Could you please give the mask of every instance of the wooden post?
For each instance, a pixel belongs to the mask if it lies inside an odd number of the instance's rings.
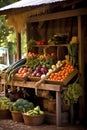
[[[84,83],[85,85],[84,80],[84,27],[83,23],[84,25],[83,18],[82,16],[78,16],[77,19],[78,17],[78,32],[79,46],[79,57],[78,55],[79,59],[79,65],[80,79],[80,83],[83,89],[83,95],[81,98],[80,96],[79,105],[80,105],[79,114],[80,117],[78,117],[82,120],[83,117],[84,119],[83,115],[84,116],[84,95],[85,97],[84,91],[85,93],[84,87]]]
[[[56,126],[61,126],[61,114],[62,116],[61,111],[61,92],[60,91],[56,91]],[[60,86],[59,85],[59,87],[60,87]]]
[[[21,33],[16,32],[17,42],[17,60],[21,59]]]

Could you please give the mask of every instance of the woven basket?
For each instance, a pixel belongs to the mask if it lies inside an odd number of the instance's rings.
[[[0,110],[0,119],[10,119],[11,117],[11,112],[7,109],[5,110]]]
[[[49,99],[48,106],[48,112],[56,113],[56,100],[54,99],[50,100]]]
[[[22,122],[23,122],[23,117],[21,112],[13,111],[11,111],[13,121]]]
[[[43,124],[45,115],[42,115],[30,116],[23,113],[24,124],[27,125],[35,126]]]

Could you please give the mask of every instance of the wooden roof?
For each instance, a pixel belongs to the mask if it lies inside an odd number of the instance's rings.
[[[59,8],[64,8],[68,6],[76,4],[84,0],[21,0],[19,1],[4,7],[0,8],[0,15],[11,14],[16,14],[21,13],[25,11],[31,11],[41,7],[42,11],[39,11],[41,12],[39,13],[44,12],[47,10],[51,10],[49,9],[53,8],[54,5],[58,7]],[[35,11],[33,15],[35,15],[38,13],[35,14]]]
[[[51,14],[58,12],[60,13],[60,11],[63,12],[61,11],[72,10],[78,8],[80,6],[84,7],[83,6],[83,1],[86,1],[84,0],[21,0],[18,2],[16,2],[7,6],[0,8],[0,15],[6,15],[7,20],[7,24],[10,26],[14,27],[18,33],[19,32],[26,30],[25,29],[25,24],[30,21],[32,21],[32,19],[33,18],[36,16],[38,20],[38,18],[37,16],[41,16],[45,14],[45,15],[47,14]],[[55,18],[57,15],[55,13]],[[34,22],[36,19],[36,17],[34,21],[33,19]],[[54,16],[50,16],[53,17],[54,17]],[[39,19],[40,21],[40,18]],[[43,21],[43,18],[42,19]]]

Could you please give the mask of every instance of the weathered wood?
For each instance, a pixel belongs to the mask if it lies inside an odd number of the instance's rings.
[[[21,59],[21,34],[17,32],[16,31],[17,43],[17,60]]]
[[[56,125],[59,126],[61,125],[61,85],[48,84],[44,84],[44,83],[40,85],[37,89],[43,90],[56,91]],[[26,88],[24,87],[29,88],[35,88],[35,82],[31,82],[27,81],[26,82],[22,81],[14,81],[14,84],[12,85],[17,86],[22,87]],[[1,79],[1,84],[5,86],[6,83],[4,79]],[[6,85],[11,85],[13,84],[10,82]]]
[[[84,89],[85,85],[84,82],[85,84],[84,77],[84,57],[83,59],[84,55],[84,21],[83,23],[84,20],[82,16],[78,16],[78,32],[79,46],[79,57],[78,55],[79,59],[79,62],[78,60],[79,64],[79,68],[80,78],[80,83],[83,89],[83,96],[84,97],[80,98],[79,104],[80,103],[79,115],[81,119],[84,117],[84,100],[85,92],[84,94],[85,90],[85,87]]]
[[[61,112],[61,93],[60,92],[56,92],[56,125],[59,126],[60,126],[62,121],[61,122],[61,118],[62,120],[61,115],[62,117]]]
[[[42,83],[37,89],[45,90],[54,91],[61,91],[62,88],[61,85],[48,84]],[[27,88],[35,88],[35,83],[37,82],[33,82],[29,81],[31,82],[27,81],[14,81],[13,85],[16,86]],[[4,79],[1,79],[1,84],[6,84],[6,83]],[[8,85],[12,85],[12,82],[9,82]]]
[[[81,9],[71,10],[59,12],[56,13],[46,14],[38,16],[29,17],[28,20],[28,22],[34,22],[45,21],[49,20],[60,19],[72,17],[78,16],[85,15],[87,14],[87,8],[83,8]]]

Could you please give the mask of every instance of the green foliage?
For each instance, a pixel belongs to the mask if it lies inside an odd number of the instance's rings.
[[[21,99],[16,100],[13,104],[13,111],[24,112],[28,112],[26,111],[30,110],[34,108],[34,104],[33,103],[28,101],[25,99],[19,98]]]
[[[77,43],[73,43],[75,44],[68,44],[68,49],[69,61],[71,65],[76,66],[78,63],[78,45],[80,44]]]
[[[3,110],[9,109],[10,111],[12,108],[13,101],[12,103],[9,98],[5,97],[0,97],[0,109]]]
[[[72,83],[74,84],[69,84],[67,89],[63,91],[62,96],[62,100],[64,104],[72,104],[77,103],[78,100],[81,95],[82,97],[82,88],[79,83]]]
[[[20,0],[0,0],[0,8],[10,4],[16,2]]]
[[[29,50],[33,50],[31,49],[36,45],[36,41],[34,39],[30,39],[28,43],[28,46]]]
[[[26,61],[25,65],[34,69],[36,68],[36,65],[37,67],[40,63],[40,60],[38,58],[34,57],[28,57],[27,59],[27,63]]]
[[[43,115],[44,113],[45,112],[41,110],[39,105],[37,106],[33,109],[26,112],[25,114],[27,115],[34,116],[39,115]]]
[[[6,21],[5,16],[0,16],[0,46],[4,46],[2,45],[7,46],[5,44],[8,42],[7,37],[8,36],[10,36],[8,35],[13,33],[13,29],[8,27],[6,24]],[[0,8],[13,3],[18,1],[20,0],[0,0]]]
[[[11,56],[16,53],[16,49],[15,45],[16,41],[15,34],[13,30],[13,28],[8,27],[6,23],[6,19],[5,16],[1,15],[0,18],[0,46],[4,47],[8,47],[10,52],[9,51],[10,56]],[[6,6],[15,2],[20,1],[18,0],[0,0],[0,8]],[[11,44],[8,43],[15,43],[13,44],[12,45],[11,47]]]

